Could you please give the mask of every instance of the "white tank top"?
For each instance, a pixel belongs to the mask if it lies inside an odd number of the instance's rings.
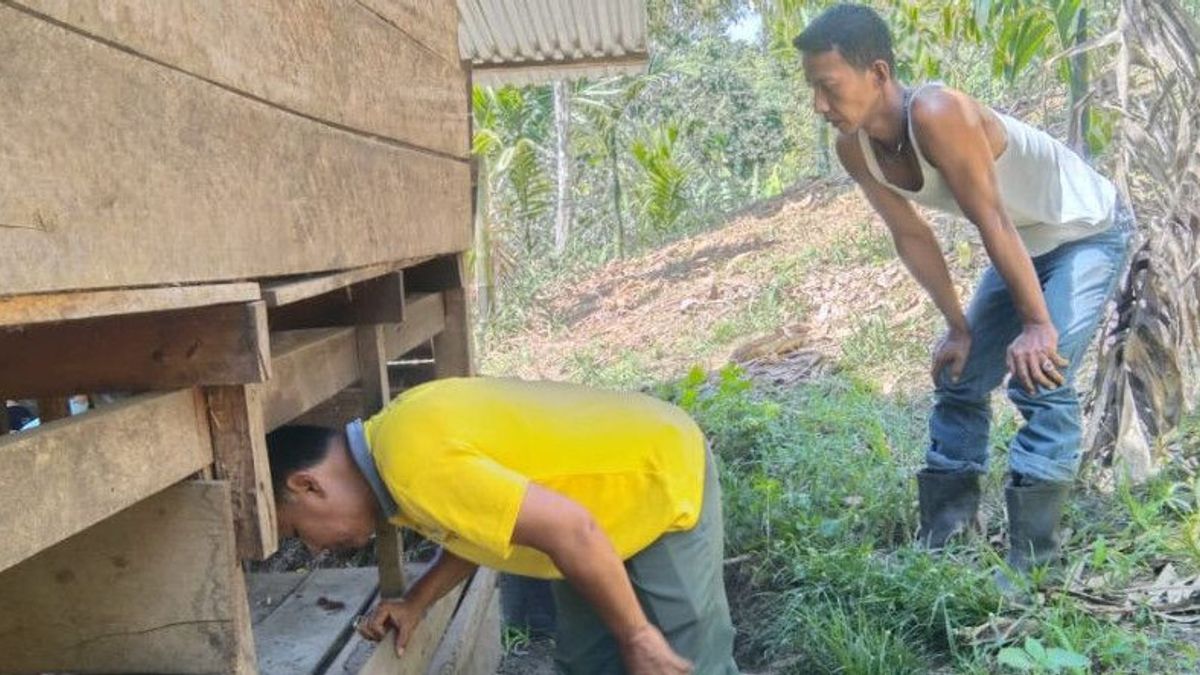
[[[1094,170],[1078,155],[1065,145],[1044,132],[1006,115],[996,112],[1006,129],[1007,143],[1004,152],[994,162],[1001,203],[1032,257],[1046,253],[1062,244],[1095,234],[1111,227],[1116,194],[1113,184]],[[887,181],[880,168],[866,131],[858,130],[858,138],[871,175],[882,184],[917,204],[962,216],[962,211],[940,173],[927,161],[912,130],[911,115],[907,115],[909,136],[923,177],[923,183],[919,191],[906,190]],[[918,87],[909,98],[909,106],[922,87]],[[939,86],[932,83],[922,86]]]

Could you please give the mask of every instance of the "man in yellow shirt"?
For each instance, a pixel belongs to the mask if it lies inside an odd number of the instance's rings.
[[[701,431],[682,410],[646,395],[603,391],[567,384],[483,378],[437,380],[407,391],[365,424],[355,420],[343,432],[315,427],[283,427],[268,438],[281,534],[300,537],[313,550],[366,546],[380,519],[413,529],[443,546],[438,561],[401,598],[384,600],[361,629],[368,638],[381,639],[388,628],[395,629],[397,649],[401,649],[426,609],[481,564],[514,574],[553,579],[558,628],[556,660],[564,673],[737,673],[732,656],[733,633],[722,577],[723,535],[719,483]]]

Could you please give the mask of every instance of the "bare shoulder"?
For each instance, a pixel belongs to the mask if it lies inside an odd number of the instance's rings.
[[[914,138],[920,145],[928,161],[939,169],[948,158],[970,156],[975,148],[994,157],[1004,150],[1006,140],[1002,125],[991,110],[972,97],[960,91],[946,87],[928,87],[917,93],[911,104],[911,121]]]
[[[982,105],[976,100],[962,91],[949,87],[935,86],[923,88],[915,94],[911,102],[911,118],[915,126],[926,129],[945,128],[946,124],[979,123]]]

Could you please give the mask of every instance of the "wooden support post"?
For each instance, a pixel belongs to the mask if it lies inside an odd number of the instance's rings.
[[[70,416],[70,409],[69,398],[64,396],[40,398],[37,401],[40,422],[44,424],[57,420],[66,418]]]
[[[379,587],[381,596],[385,598],[398,598],[402,596],[406,587],[406,577],[404,569],[404,554],[403,543],[400,529],[393,525],[386,523],[377,529],[376,540],[377,563],[379,572]]]
[[[361,379],[364,413],[369,416],[381,410],[391,397],[387,366],[386,343],[383,326],[372,324],[360,326],[356,329],[359,369]],[[385,522],[377,528],[376,549],[380,581],[380,592],[385,597],[397,597],[403,593],[405,587],[403,546],[401,534],[396,526]]]
[[[197,385],[240,384],[263,381],[270,376],[266,311],[262,301],[201,307],[186,310],[89,319],[62,323],[39,324],[0,332],[0,389],[10,396],[49,397],[83,392],[175,389]]]
[[[373,415],[382,409],[390,399],[390,391],[387,367],[386,345],[383,326],[378,324],[369,324],[356,327],[356,336],[359,370],[362,389],[364,411],[367,416]]]
[[[472,355],[470,327],[464,288],[446,290],[444,294],[446,314],[444,330],[435,337],[433,343],[435,363],[435,371],[438,378],[473,375],[474,371]]]
[[[441,292],[444,303],[444,328],[433,340],[436,377],[469,376],[474,374],[469,317],[464,288],[464,258],[462,253],[437,258],[404,271],[406,287],[415,292]]]
[[[238,554],[241,559],[263,560],[277,550],[278,540],[274,498],[265,438],[261,389],[259,385],[208,387],[205,391],[214,454],[216,478],[230,481]]]
[[[222,482],[184,482],[170,488],[0,574],[0,650],[3,672],[87,672],[254,673],[254,651],[244,579],[235,554],[229,486]]]

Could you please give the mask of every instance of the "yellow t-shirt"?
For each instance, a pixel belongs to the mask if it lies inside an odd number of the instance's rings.
[[[510,543],[515,523],[529,480],[586,506],[624,559],[632,557],[665,533],[690,529],[698,521],[702,500],[706,455],[703,434],[692,419],[679,408],[642,394],[599,390],[570,384],[487,378],[461,378],[432,381],[405,392],[365,424],[366,436],[379,473],[400,509],[392,523],[415,529],[461,558],[511,573],[546,578],[562,578],[550,559],[539,551]]]

